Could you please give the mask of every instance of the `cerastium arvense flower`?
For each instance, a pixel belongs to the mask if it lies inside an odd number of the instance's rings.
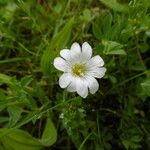
[[[67,91],[71,92],[75,92],[76,91],[81,97],[86,98],[88,94],[88,90],[91,94],[93,94],[98,90],[99,86],[99,85],[96,79],[94,78],[101,78],[105,75],[106,69],[105,67],[101,67],[104,65],[104,62],[102,58],[98,55],[92,57],[92,49],[90,45],[86,42],[85,41],[82,45],[82,47],[77,43],[73,43],[70,50],[68,49],[64,49],[60,51],[60,53],[61,57],[59,57],[55,58],[54,63],[55,68],[56,68],[59,70],[64,72],[62,76],[59,79],[59,84],[61,88],[67,88]]]

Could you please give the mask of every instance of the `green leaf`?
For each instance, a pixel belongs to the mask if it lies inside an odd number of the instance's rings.
[[[142,84],[141,82],[141,86],[143,90],[143,92],[144,92],[146,96],[150,96],[150,79],[145,80]]]
[[[10,77],[4,74],[1,74],[0,72],[0,83],[11,84]]]
[[[10,106],[7,108],[9,115],[10,118],[8,126],[11,127],[15,125],[18,121],[20,118],[22,112],[22,108],[18,106],[13,106],[15,105],[11,106]]]
[[[127,150],[130,149],[137,149],[141,147],[141,145],[139,143],[132,141],[129,139],[127,140],[123,140],[122,142],[124,146]]]
[[[39,150],[43,147],[46,146],[50,146],[56,142],[57,137],[57,133],[55,128],[51,120],[49,119],[48,118],[43,133],[41,140],[33,137],[28,133],[27,132],[20,129],[6,128],[1,128],[0,131],[0,135],[4,135],[0,137],[0,142],[5,146],[3,147],[7,150],[13,149],[11,150],[20,150],[18,149],[25,150]]]
[[[7,7],[3,7],[3,10],[1,7],[0,13],[4,12],[6,13],[3,13],[3,18],[7,19],[6,20],[6,21],[10,20],[15,12],[16,8],[17,10],[17,5],[15,3],[11,2],[10,2],[5,6]]]
[[[85,21],[90,21],[92,18],[91,13],[89,9],[85,9],[83,12],[83,17]]]
[[[20,92],[18,91],[21,91],[20,83],[14,78],[12,77],[6,76],[8,75],[2,74],[0,72],[0,83],[3,83],[9,85],[7,86],[11,86],[10,87],[15,94],[16,92],[16,94]]]
[[[122,142],[126,149],[128,150],[130,145],[130,142],[127,140],[123,140]]]
[[[4,74],[0,74],[0,83],[5,84],[6,84],[10,87],[11,93],[11,97],[10,99],[18,103],[26,105],[30,103],[30,100],[28,98],[27,93],[22,86],[20,81],[16,80],[16,78],[15,77],[11,77]],[[4,100],[6,101],[2,104],[6,105],[6,104],[11,102],[9,99],[8,101]],[[24,81],[23,85],[28,84],[29,83],[29,79],[28,82],[27,84],[27,82],[27,81]]]
[[[102,34],[99,26],[97,25],[99,24],[93,23],[92,26],[92,30],[95,37],[100,40],[101,38],[101,34]]]
[[[64,27],[51,41],[43,55],[41,61],[41,67],[44,73],[49,73],[51,71],[50,64],[52,64],[52,63],[54,59],[57,55],[61,49],[65,48],[65,47],[67,44],[69,40],[71,33],[74,22],[74,17],[72,18],[68,21]]]
[[[41,149],[41,145],[39,141],[32,137],[31,135],[24,131],[19,129],[13,129],[13,130],[6,128],[1,128],[0,130],[0,134],[5,134],[5,136],[4,136],[0,139],[6,149],[19,150],[17,149],[26,150],[39,150]]]
[[[57,133],[55,128],[51,120],[49,119],[47,119],[47,123],[44,130],[42,137],[43,138],[39,141],[45,146],[49,146],[53,145],[56,141],[57,137]]]
[[[95,23],[95,21],[92,25],[92,30],[95,37],[100,40],[103,39],[109,39],[111,38],[110,34],[112,31],[112,24],[113,18],[111,14],[111,13],[108,12],[108,13],[103,16],[99,21]]]
[[[111,30],[112,30],[112,22],[114,18],[113,18],[111,13],[108,13],[103,17],[102,28],[104,34],[105,33],[105,34],[107,33],[108,34],[108,33],[111,33]],[[110,36],[110,35],[107,35],[107,36]],[[105,33],[105,32],[107,32]]]
[[[121,44],[114,41],[105,41],[107,40],[104,41],[103,39],[102,43],[104,47],[103,53],[106,55],[126,55],[126,53],[123,49],[123,45],[121,45]]]
[[[31,75],[26,75],[28,76],[23,76],[25,77],[21,78],[21,84],[22,86],[26,86],[30,84],[33,79]]]
[[[143,138],[139,135],[135,135],[131,137],[131,141],[136,142],[140,142],[142,139]]]
[[[129,9],[128,5],[127,5],[123,4],[125,5],[119,3],[115,0],[100,0],[103,4],[112,9],[115,11],[126,13],[130,12],[129,11]]]

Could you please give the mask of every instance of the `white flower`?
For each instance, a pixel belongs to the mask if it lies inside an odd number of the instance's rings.
[[[60,53],[61,57],[59,57],[55,58],[54,63],[55,68],[56,68],[59,70],[64,72],[60,78],[59,79],[59,84],[61,88],[67,88],[67,91],[72,92],[77,92],[81,97],[86,98],[88,94],[88,90],[91,94],[93,94],[98,90],[99,86],[99,85],[96,79],[94,78],[101,78],[105,75],[106,69],[105,67],[101,67],[104,65],[104,62],[102,58],[98,55],[92,57],[92,49],[90,45],[86,42],[85,41],[82,45],[82,49],[78,43],[73,43],[70,50],[68,49],[64,49],[60,51]]]

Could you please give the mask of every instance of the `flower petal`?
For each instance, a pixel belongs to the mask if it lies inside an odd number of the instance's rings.
[[[70,50],[68,49],[64,49],[60,51],[60,52],[61,58],[62,56],[65,60],[69,60],[70,58]]]
[[[61,71],[66,71],[67,67],[67,64],[65,60],[59,57],[56,57],[54,60],[54,64],[55,68]]]
[[[68,73],[64,73],[59,79],[59,84],[61,88],[66,88],[71,82],[71,75]]]
[[[77,92],[81,97],[86,98],[88,94],[88,88],[86,80],[78,78],[76,81],[76,86]]]
[[[73,43],[70,50],[70,54],[71,56],[72,62],[80,61],[81,49],[80,45],[77,43]]]
[[[88,60],[91,58],[92,54],[92,47],[86,42],[85,41],[82,45],[82,54],[85,59]]]
[[[81,49],[80,45],[76,42],[74,43],[73,43],[71,47],[71,51],[77,53],[81,53]]]
[[[71,92],[75,92],[76,90],[76,82],[73,78],[72,81],[67,88],[67,91]]]
[[[94,77],[90,76],[89,76],[85,78],[87,79],[87,80],[90,93],[92,94],[96,93],[99,88],[99,85],[97,81]]]
[[[100,67],[102,68],[95,68],[92,70],[88,72],[89,77],[90,75],[96,78],[101,78],[105,75],[106,69],[105,67]]]
[[[104,65],[104,62],[102,58],[98,55],[97,55],[93,57],[92,57],[87,64],[87,65],[89,68],[96,67],[100,67]]]

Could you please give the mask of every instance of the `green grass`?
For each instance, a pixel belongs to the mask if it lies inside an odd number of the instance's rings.
[[[71,150],[75,149],[82,150],[135,150],[150,149],[150,102],[149,100],[150,94],[150,5],[149,0],[85,0],[7,0],[0,0],[0,150],[45,150]],[[98,92],[83,99],[75,93],[69,93],[59,87],[58,80],[61,73],[53,67],[53,59],[58,56],[60,51],[66,47],[70,47],[74,41],[81,44],[86,40],[93,48],[94,55],[99,55],[104,59],[107,70],[105,77],[99,80],[100,87]]]

